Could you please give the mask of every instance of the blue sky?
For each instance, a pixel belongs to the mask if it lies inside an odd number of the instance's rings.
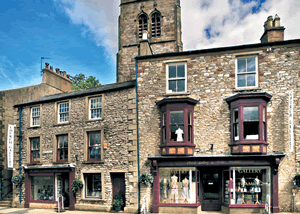
[[[81,73],[94,76],[103,84],[115,82],[116,67],[115,58],[117,51],[117,23],[119,12],[119,0],[25,0],[11,0],[1,4],[0,11],[0,19],[1,23],[0,34],[0,90],[13,89],[41,83],[42,79],[40,70],[42,57],[51,58],[43,60],[43,68],[46,61],[52,66],[73,75]],[[285,39],[295,39],[300,38],[299,23],[300,0],[224,0],[220,1],[214,0],[181,0],[182,12],[182,25],[184,50],[209,48],[222,46],[239,45],[247,43],[258,43],[263,31],[263,24],[268,16],[278,14],[281,18],[281,24],[286,27]]]

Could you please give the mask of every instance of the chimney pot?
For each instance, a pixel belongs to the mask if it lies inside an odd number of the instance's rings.
[[[53,71],[53,66],[50,66],[50,70]]]
[[[269,16],[267,20],[268,26],[266,27],[270,28],[273,27],[273,16]]]
[[[59,70],[61,69],[57,68],[55,69],[57,74],[59,74],[60,71]]]
[[[66,77],[66,71],[61,72],[63,73],[63,77]]]
[[[280,17],[276,14],[273,22],[273,26],[276,27],[280,27]]]
[[[68,74],[65,76],[69,79],[70,79],[70,75]]]
[[[47,61],[45,64],[45,68],[48,69],[49,69],[49,63]]]

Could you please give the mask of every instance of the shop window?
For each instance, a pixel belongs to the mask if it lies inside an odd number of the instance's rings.
[[[270,202],[271,198],[270,197],[270,188],[271,184],[270,175],[270,169],[265,167],[234,167],[230,169],[230,173],[224,174],[225,191],[224,192],[225,203],[233,205],[263,205]]]
[[[238,88],[257,87],[258,78],[257,65],[257,57],[253,56],[255,57],[245,57],[237,58],[236,75],[236,87]]]
[[[94,131],[92,132],[88,132],[87,137],[88,135],[88,160],[91,161],[100,161],[101,159],[101,131]]]
[[[102,188],[101,175],[100,173],[96,174],[88,173],[90,174],[84,174],[85,184],[85,194],[86,198],[95,198],[102,199]]]
[[[53,201],[55,200],[54,195],[54,177],[52,176],[32,176],[31,179],[31,200],[46,201]]]
[[[62,123],[69,122],[69,102],[65,102],[61,103],[58,103],[58,123]]]
[[[95,119],[101,119],[102,115],[102,97],[91,97],[93,98],[89,98],[89,118],[90,120]]]
[[[152,27],[151,34],[152,38],[159,38],[161,35],[161,16],[159,12],[154,12],[156,13],[152,14],[151,19],[152,17]]]
[[[160,194],[160,203],[172,203],[176,204],[185,203],[196,203],[196,199],[197,191],[196,192],[197,185],[196,172],[195,168],[159,168]]]
[[[64,162],[64,161],[68,161],[68,136],[67,134],[65,135],[61,135],[57,136],[57,161]]]
[[[40,126],[40,107],[32,107],[31,110],[31,127]]]
[[[143,30],[148,31],[148,16],[147,18],[146,14],[141,14],[139,17],[139,28],[138,26],[139,30],[139,38],[141,39],[143,36],[143,31],[145,31]]]
[[[30,138],[30,162],[32,163],[36,163],[40,162],[40,137],[33,137],[35,138]]]
[[[162,100],[157,102],[157,104],[161,109],[161,149],[162,155],[175,155],[173,154],[182,155],[192,155],[194,154],[193,133],[193,117],[194,105],[199,101],[191,98],[165,98]]]
[[[186,86],[187,82],[186,75],[186,64],[169,64],[167,67],[167,91],[168,93],[177,92],[186,92]]]
[[[225,99],[230,105],[231,113],[231,118],[232,142],[230,145],[232,148],[232,153],[267,153],[267,104],[271,97],[271,95],[267,93],[247,93],[243,94],[241,93]]]

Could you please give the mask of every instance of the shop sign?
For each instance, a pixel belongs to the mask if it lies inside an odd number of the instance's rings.
[[[10,125],[9,123],[8,127],[7,144],[7,157],[8,169],[12,169],[13,168],[13,164],[14,148],[14,129],[15,125]]]
[[[261,169],[241,169],[236,171],[240,172],[238,173],[261,173]]]

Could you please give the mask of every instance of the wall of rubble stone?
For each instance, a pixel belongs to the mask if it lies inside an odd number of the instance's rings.
[[[27,138],[31,136],[40,136],[41,146],[41,165],[62,165],[56,163],[54,143],[55,134],[70,133],[69,145],[71,145],[69,155],[68,164],[75,164],[75,179],[83,179],[83,173],[93,172],[102,173],[104,181],[102,182],[105,195],[103,200],[93,201],[83,200],[83,192],[78,193],[75,208],[82,209],[89,209],[89,205],[96,206],[97,210],[110,211],[112,204],[112,191],[111,172],[120,172],[125,174],[126,207],[124,211],[131,212],[137,211],[137,181],[136,142],[135,91],[134,87],[125,89],[103,93],[103,119],[92,121],[87,119],[86,112],[87,107],[86,97],[78,97],[70,99],[70,123],[62,125],[56,123],[55,118],[55,102],[42,103],[42,116],[41,127],[37,128],[30,128],[28,123],[30,106],[24,107],[22,111],[22,165],[27,166],[31,166],[28,162],[28,153]],[[92,129],[102,131],[104,142],[100,143],[107,143],[107,148],[103,152],[103,162],[99,163],[87,163],[85,152],[85,132]],[[78,160],[76,161],[75,155],[78,155]],[[18,119],[16,115],[15,119],[16,123]],[[22,199],[24,200],[24,193]]]
[[[160,114],[155,102],[165,97],[177,97],[166,93],[166,61],[186,61],[187,65],[187,93],[178,96],[189,96],[195,98],[199,98],[200,102],[195,106],[194,119],[194,142],[196,145],[195,155],[206,154],[229,154],[230,152],[230,114],[228,106],[224,98],[242,92],[266,92],[274,95],[268,105],[268,113],[267,118],[268,128],[267,137],[269,145],[268,152],[281,152],[286,154],[285,158],[281,161],[279,169],[279,206],[281,211],[289,211],[292,207],[292,195],[291,190],[293,177],[300,171],[299,164],[300,151],[299,147],[300,143],[299,138],[300,131],[299,122],[300,117],[299,102],[300,93],[299,88],[300,47],[298,43],[297,45],[282,46],[272,47],[272,51],[268,52],[266,48],[251,48],[240,51],[229,51],[189,55],[174,57],[165,57],[150,59],[138,60],[139,106],[139,125],[140,159],[141,173],[150,172],[151,168],[147,162],[147,156],[159,155],[160,135]],[[244,55],[248,52],[254,52],[258,53],[259,85],[255,90],[239,90],[235,89],[235,64],[237,55]],[[293,152],[290,152],[289,105],[289,100],[287,92],[291,90],[294,92],[293,112],[294,132],[294,138],[295,142]],[[210,144],[214,144],[213,151],[210,151]]]

